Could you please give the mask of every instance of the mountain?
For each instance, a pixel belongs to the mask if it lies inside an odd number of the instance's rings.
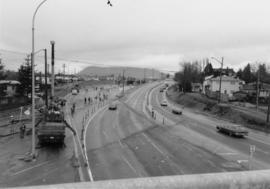
[[[113,75],[116,77],[123,74],[123,70],[125,70],[124,74],[126,78],[127,77],[134,77],[138,79],[149,78],[160,78],[162,74],[160,71],[153,69],[146,68],[126,67],[101,67],[91,66],[84,69],[80,72],[77,74],[80,76],[104,76]]]

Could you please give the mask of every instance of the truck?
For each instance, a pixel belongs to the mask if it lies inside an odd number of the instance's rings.
[[[244,137],[248,135],[248,132],[243,126],[235,124],[229,124],[227,125],[217,125],[216,127],[217,131],[222,133],[227,134],[230,136],[240,137]]]
[[[37,130],[37,135],[39,142],[40,145],[49,144],[59,144],[63,145],[64,144],[65,132],[66,124],[64,119],[64,115],[62,111],[60,109],[56,108],[50,108],[44,113],[44,117],[39,126]]]

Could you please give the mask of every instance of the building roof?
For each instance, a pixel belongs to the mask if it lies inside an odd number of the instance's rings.
[[[253,83],[249,83],[245,85],[243,85],[243,90],[256,90],[257,86],[257,83],[255,82],[251,82]],[[270,84],[261,82],[260,85],[260,90],[270,90]]]
[[[18,81],[14,80],[0,80],[0,84],[4,84],[17,85],[22,84]]]
[[[221,81],[242,81],[238,78],[236,78],[232,76],[223,75],[221,79],[223,80]],[[213,81],[220,81],[220,76],[216,77],[210,79]]]

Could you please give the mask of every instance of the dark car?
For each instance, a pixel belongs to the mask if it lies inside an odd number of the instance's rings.
[[[172,109],[172,113],[182,115],[182,110],[179,109],[175,107],[173,108]]]
[[[117,108],[117,104],[116,103],[112,103],[110,104],[108,109],[111,110],[116,110]]]
[[[248,135],[248,131],[242,126],[238,125],[233,124],[235,125],[219,125],[216,127],[217,131],[222,133],[227,134],[230,136],[241,137],[247,136]]]

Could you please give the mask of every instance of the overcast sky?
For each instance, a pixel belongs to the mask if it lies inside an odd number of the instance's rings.
[[[63,63],[67,64],[70,72],[78,71],[88,65],[112,65],[145,67],[176,71],[179,70],[179,62],[193,60],[214,56],[218,58],[224,55],[224,65],[237,69],[248,62],[263,61],[269,65],[270,55],[270,4],[269,0],[111,0],[113,7],[109,7],[106,0],[48,0],[40,9],[36,18],[36,50],[47,47],[50,55],[50,41],[54,40],[56,44],[56,58],[61,59],[57,61],[57,71],[61,69]],[[17,69],[26,55],[7,51],[15,51],[26,53],[31,51],[31,22],[33,13],[40,0],[0,0],[0,56],[8,69]],[[42,68],[41,56],[37,65]],[[77,62],[62,61],[67,60],[76,60]],[[213,60],[214,67],[219,66]]]

